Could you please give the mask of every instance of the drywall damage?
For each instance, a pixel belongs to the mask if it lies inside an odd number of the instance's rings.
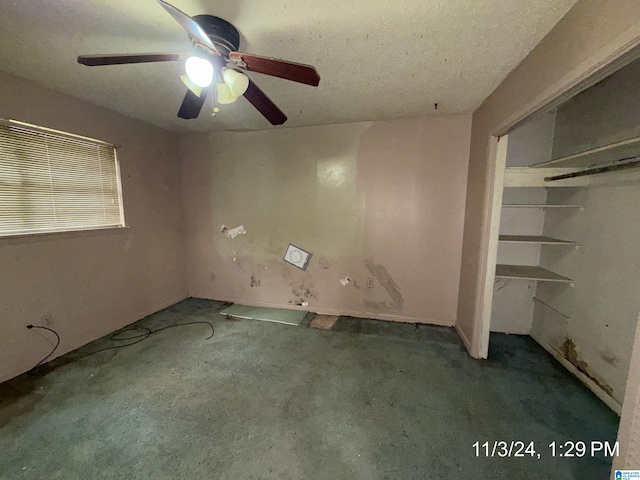
[[[391,302],[376,302],[366,299],[363,302],[366,308],[382,311],[391,312],[401,311],[404,303],[404,300],[398,285],[393,279],[384,265],[374,263],[373,258],[364,259],[364,265],[384,289],[391,298]]]
[[[305,280],[299,284],[291,283],[292,291],[297,300],[289,303],[294,303],[300,305],[306,303],[310,300],[316,300],[318,299],[314,283]]]
[[[613,396],[613,390],[611,386],[602,381],[590,372],[589,364],[581,359],[578,353],[575,342],[567,336],[561,347],[561,352],[566,360],[576,367],[578,371],[585,375],[610,396]]]
[[[241,225],[232,229],[230,229],[225,225],[223,223],[220,230],[223,234],[232,239],[239,235],[243,235],[247,233],[243,225]]]

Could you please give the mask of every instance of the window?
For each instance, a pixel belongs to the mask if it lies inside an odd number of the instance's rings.
[[[14,121],[0,120],[0,236],[37,233],[93,229],[124,226],[118,163],[114,146],[104,142]]]

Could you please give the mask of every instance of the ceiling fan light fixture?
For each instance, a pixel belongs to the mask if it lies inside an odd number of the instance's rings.
[[[213,79],[214,73],[213,65],[207,60],[203,58],[195,56],[190,56],[185,63],[185,70],[188,77],[197,87],[205,88],[211,85]]]
[[[245,93],[248,88],[249,84],[249,78],[242,73],[230,68],[225,68],[222,73],[224,82],[228,87],[232,95],[236,97],[240,97]]]
[[[180,76],[180,78],[187,88],[192,92],[199,97],[201,96],[203,88],[197,85],[185,74],[184,74]]]
[[[226,83],[216,83],[217,102],[222,105],[230,104],[236,101],[239,98],[233,94],[230,89]]]
[[[213,95],[214,113],[218,111],[217,103],[233,103],[242,95],[262,115],[273,125],[280,125],[287,121],[286,116],[260,88],[238,69],[250,71],[312,86],[318,86],[320,78],[314,66],[239,52],[240,34],[233,25],[220,17],[204,14],[191,17],[164,0],[156,0],[184,30],[189,36],[197,53],[171,52],[128,54],[82,55],[77,57],[78,63],[91,67],[110,65],[122,65],[176,61],[185,59],[185,74],[180,77],[188,89],[178,112],[178,117],[186,120],[197,118],[209,94]],[[217,100],[218,95],[222,101]]]

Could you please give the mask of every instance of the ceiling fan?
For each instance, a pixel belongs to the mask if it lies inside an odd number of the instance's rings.
[[[188,34],[194,47],[195,53],[159,53],[92,55],[82,55],[77,58],[78,63],[88,66],[96,66],[174,61],[186,59],[185,64],[186,75],[180,77],[188,88],[186,94],[178,112],[178,117],[185,119],[197,118],[210,90],[214,97],[213,116],[219,111],[218,104],[228,104],[243,96],[273,125],[283,124],[287,119],[286,115],[244,74],[239,69],[273,76],[317,87],[321,78],[313,66],[244,53],[238,52],[240,37],[236,28],[228,22],[216,16],[206,15],[189,16],[177,8],[162,0],[156,1],[175,19]]]

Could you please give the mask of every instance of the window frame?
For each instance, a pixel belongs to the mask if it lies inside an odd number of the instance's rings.
[[[4,233],[0,231],[0,241],[7,239],[34,238],[53,236],[58,236],[67,234],[96,233],[106,233],[123,231],[129,228],[125,221],[123,191],[122,184],[121,169],[118,151],[119,146],[105,141],[72,133],[54,129],[12,119],[0,119],[0,125],[11,127],[13,125],[22,129],[27,129],[37,133],[48,135],[53,135],[62,138],[70,139],[105,147],[112,149],[115,163],[115,181],[117,188],[117,196],[119,204],[119,213],[120,223],[116,225],[84,226],[78,227],[63,227],[26,231]]]

